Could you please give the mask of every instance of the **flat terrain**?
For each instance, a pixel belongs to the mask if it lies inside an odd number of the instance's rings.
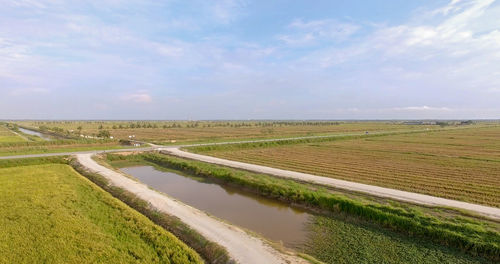
[[[51,128],[56,128],[73,133],[80,133],[86,135],[97,135],[101,129],[109,131],[114,138],[121,139],[127,139],[131,136],[138,140],[150,141],[163,144],[182,143],[207,142],[229,141],[243,139],[276,138],[283,137],[349,133],[356,133],[368,131],[389,131],[440,128],[436,125],[408,125],[401,122],[347,122],[325,121],[296,121],[290,122],[282,121],[182,121],[68,121],[24,121],[15,123],[24,126],[38,128],[42,127]]]
[[[157,192],[145,185],[129,178],[117,172],[102,166],[92,159],[90,154],[79,154],[77,157],[79,163],[91,171],[96,172],[108,179],[113,185],[124,189],[136,195],[140,198],[150,203],[153,207],[161,212],[167,213],[176,217],[209,240],[217,243],[226,248],[231,258],[242,264],[265,263],[308,263],[301,258],[281,253],[257,238],[249,235],[241,229],[218,220],[210,216],[203,212]]]
[[[0,143],[8,143],[23,142],[27,140],[9,130],[8,128],[3,125],[0,124]]]
[[[33,154],[56,153],[74,152],[81,151],[102,150],[106,150],[128,148],[133,148],[130,146],[122,146],[117,143],[119,142],[88,142],[90,143],[80,142],[66,141],[56,142],[49,141],[45,142],[25,142],[4,144],[0,143],[0,157],[3,156],[28,155]]]
[[[488,262],[481,258],[468,256],[456,249],[447,248],[431,241],[412,238],[367,222],[353,217],[346,217],[342,214],[320,215],[310,212],[308,222],[302,223],[303,227],[293,227],[305,233],[306,240],[301,243],[289,245],[299,252],[307,253],[327,263],[434,263],[438,262],[445,263],[477,263]],[[143,156],[128,155],[124,156],[118,155],[108,155],[110,164],[116,167],[140,166],[145,165],[150,166],[154,164],[146,161]],[[282,182],[284,187],[297,186],[297,183],[281,179],[272,178],[267,175],[258,175],[247,172],[238,171],[240,182],[253,179],[254,183],[258,181],[266,182],[269,187],[272,183]],[[210,178],[200,177],[200,174],[181,172],[176,170],[168,169],[164,172],[176,173],[197,179],[212,186],[221,184],[227,193],[233,196],[235,201],[239,199],[234,197],[245,193],[245,191],[225,188],[229,187],[219,182],[210,181]],[[261,218],[266,219],[273,214],[269,212],[265,215],[259,215],[259,211],[248,205],[241,207],[236,208],[231,207],[230,211],[248,210],[244,215],[247,219]],[[297,219],[290,215],[289,221],[281,219],[268,219],[266,223],[270,229],[279,230],[285,226],[289,226]],[[170,182],[173,187],[170,191],[162,189],[169,195],[182,199],[179,194],[189,193],[189,188],[180,187],[177,183]],[[185,200],[188,204],[197,207],[205,202],[197,203],[197,198],[201,198],[206,189],[198,188],[199,194],[187,194],[189,202]],[[209,197],[209,204],[214,207],[220,206],[221,210],[228,209],[226,202],[214,201]],[[198,163],[159,155],[156,157],[194,164]],[[138,167],[128,171],[137,178]],[[282,204],[277,210],[282,212],[287,211],[286,205]],[[208,165],[218,171],[222,171],[221,166]],[[259,206],[266,207],[270,204],[263,200]],[[161,165],[156,165],[154,169],[165,168],[165,163]],[[469,225],[474,221],[470,221],[463,219]],[[197,173],[205,170],[201,166]],[[250,192],[249,195],[255,196],[256,192]],[[236,172],[236,170],[226,169],[226,172],[231,171]],[[228,220],[230,219],[219,215],[223,219]],[[155,186],[168,185],[163,183]],[[172,175],[162,175],[166,178]],[[150,187],[155,188],[154,182]],[[152,183],[149,178],[146,182]],[[251,216],[247,214],[256,214]],[[248,191],[248,187],[244,189]]]
[[[0,156],[26,155],[30,154],[34,154],[66,152],[97,150],[125,148],[131,148],[131,145],[122,145],[118,140],[106,139],[87,139],[78,137],[70,138],[61,138],[50,140],[45,140],[37,136],[25,134],[19,131],[16,132],[8,129],[5,125],[0,124]]]
[[[145,217],[111,196],[77,173],[70,166],[59,164],[45,164],[0,169],[0,242],[0,263],[154,263],[202,263],[200,257],[192,250],[172,235],[154,224]]]
[[[222,146],[201,153],[222,158],[312,174],[373,185],[426,194],[447,198],[500,207],[500,127],[472,128],[444,131],[393,135],[312,143],[294,144],[270,147],[248,147],[242,148]]]
[[[327,263],[479,263],[488,262],[482,258],[468,256],[459,250],[446,247],[428,240],[412,237],[384,228],[377,224],[337,212],[332,214],[324,215],[309,212],[308,220],[302,229],[307,239],[302,243],[289,245],[300,252],[304,252]],[[314,191],[315,187],[297,183],[292,181],[261,174],[256,174],[246,171],[224,168],[220,166],[176,158],[159,154],[144,154],[139,156],[131,155],[108,155],[108,161],[114,166],[137,166],[141,164],[149,166],[156,164],[155,168],[178,168],[175,164],[182,164],[182,172],[170,169],[165,171],[188,175],[211,185],[238,187],[246,191],[234,191],[234,189],[225,189],[230,195],[236,196],[252,190],[249,194],[255,195],[262,186],[273,186],[274,193],[291,193],[294,188],[305,197],[309,188]],[[481,229],[486,227],[486,223],[479,223],[467,217],[456,218],[455,215],[443,220],[441,227],[463,221],[464,225],[470,226],[474,225]],[[414,219],[431,211],[432,209],[422,212],[420,207],[413,206],[412,209],[404,207],[393,207],[391,211],[401,211],[400,217],[406,214],[412,214]],[[289,222],[280,224],[276,219],[266,221],[270,229],[278,230],[294,221],[294,217],[290,217]],[[190,192],[183,187],[178,186],[169,191],[163,189],[167,194],[179,197],[179,193]],[[269,213],[264,217],[247,205],[248,210],[255,214],[251,216],[245,215],[250,219],[261,217],[265,219],[273,213]],[[187,199],[193,199],[189,204],[195,206],[202,204],[195,201],[204,195],[195,194]],[[227,209],[225,202],[218,202],[210,201],[213,207],[221,206],[221,210]],[[217,173],[219,181],[213,181],[208,172]],[[282,202],[291,199],[294,195],[280,197]],[[223,179],[233,178],[232,184],[224,184]],[[155,185],[150,178],[146,180],[153,189]],[[281,205],[278,211],[287,211],[286,206]],[[131,171],[133,176],[138,177],[136,168]],[[204,193],[204,188],[198,188],[199,194]],[[433,221],[428,218],[426,223],[438,221],[435,217]],[[267,202],[262,201],[261,206],[268,206]],[[494,225],[490,231],[496,232]],[[460,233],[465,237],[471,234]],[[322,191],[315,191],[316,196]],[[167,160],[174,162],[168,165]],[[485,242],[490,239],[483,237]],[[220,215],[224,220],[230,220]],[[446,230],[442,232],[446,233],[452,230]],[[155,186],[164,186],[164,183]]]

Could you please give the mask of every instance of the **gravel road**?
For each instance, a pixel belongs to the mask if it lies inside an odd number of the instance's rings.
[[[181,157],[220,165],[262,173],[295,180],[304,181],[327,186],[364,193],[380,197],[384,197],[407,202],[425,205],[450,207],[467,210],[494,219],[500,219],[500,208],[491,207],[448,199],[427,195],[403,191],[342,180],[309,174],[285,170],[252,164],[229,160],[182,151],[179,147],[169,147],[167,148],[160,148],[159,150],[169,154]]]
[[[309,263],[298,257],[289,255],[279,252],[260,239],[250,235],[241,229],[218,220],[197,209],[187,205],[151,189],[146,185],[128,178],[120,173],[107,168],[100,165],[91,158],[92,154],[76,154],[79,163],[91,171],[98,173],[109,180],[111,184],[122,188],[136,195],[140,198],[151,203],[151,205],[160,211],[177,217],[186,224],[209,240],[214,242],[226,248],[231,257],[239,263],[245,264],[264,263]]]

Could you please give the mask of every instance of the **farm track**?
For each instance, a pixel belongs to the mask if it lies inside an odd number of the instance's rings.
[[[431,206],[451,207],[470,211],[495,219],[500,219],[500,209],[498,208],[458,201],[427,195],[403,191],[364,184],[309,174],[257,165],[212,157],[183,151],[176,147],[170,147],[166,148],[160,148],[161,152],[181,157],[241,169],[262,173],[302,181],[358,192],[365,193],[376,196],[383,197],[413,203]]]
[[[461,198],[468,198],[463,196],[465,191],[473,202],[479,201],[493,203],[500,203],[497,199],[485,199],[489,197],[496,198],[499,191],[498,187],[494,187],[499,183],[493,179],[482,179],[480,185],[470,181],[470,175],[465,175],[458,177],[450,173],[440,175],[431,170],[421,171],[411,169],[412,174],[409,174],[400,168],[392,170],[391,168],[382,166],[377,168],[372,166],[368,169],[364,168],[361,164],[356,164],[320,163],[313,160],[307,160],[293,159],[293,154],[287,155],[280,159],[279,154],[273,155],[261,155],[249,154],[244,152],[237,154],[232,152],[224,154],[217,154],[218,157],[241,161],[256,164],[284,169],[290,169],[296,171],[307,173],[311,173],[321,176],[337,178],[345,180],[355,180],[367,184],[375,184],[405,190],[413,190],[416,188],[421,192],[428,194],[433,194],[437,193],[441,196],[454,199]],[[333,168],[331,164],[337,164]]]
[[[156,209],[160,211],[177,217],[184,223],[201,234],[206,238],[226,248],[230,256],[239,263],[243,264],[264,263],[309,263],[298,257],[284,254],[279,252],[258,238],[251,236],[241,229],[220,221],[197,209],[182,203],[165,195],[159,193],[151,189],[146,185],[135,181],[115,171],[109,169],[100,165],[91,158],[92,154],[78,154],[77,157],[79,163],[91,171],[98,173],[110,181],[114,185],[122,188],[136,195],[140,198],[148,202]]]
[[[378,137],[369,137],[336,141],[313,142],[267,147],[257,146],[236,148],[230,147],[201,148],[198,153],[238,161],[339,179],[401,190],[491,206],[500,207],[500,156],[498,136],[500,132],[498,127],[487,127],[489,128],[443,130],[436,133],[402,133]]]

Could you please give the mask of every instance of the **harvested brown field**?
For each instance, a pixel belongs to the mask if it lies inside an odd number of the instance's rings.
[[[298,136],[349,133],[362,133],[366,131],[387,131],[410,130],[430,128],[440,128],[436,125],[409,125],[402,122],[382,121],[377,122],[303,121],[208,121],[20,121],[16,124],[28,127],[37,128],[44,127],[57,128],[74,133],[80,133],[86,135],[97,135],[101,129],[107,130],[116,139],[129,139],[129,136],[134,136],[133,139],[168,144],[177,143],[198,142],[226,141],[244,139],[274,138]]]
[[[488,128],[474,128],[444,131],[383,136],[315,143],[295,144],[263,148],[251,148],[236,150],[226,150],[223,145],[220,149],[202,153],[218,157],[324,176],[437,196],[470,202],[500,207],[500,127],[490,127]]]

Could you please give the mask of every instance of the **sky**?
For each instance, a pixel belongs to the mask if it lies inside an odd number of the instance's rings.
[[[295,0],[254,1],[246,0],[88,0],[74,1],[52,0],[0,0],[0,119],[311,119],[500,119],[500,2],[493,0],[389,0],[385,1]]]

